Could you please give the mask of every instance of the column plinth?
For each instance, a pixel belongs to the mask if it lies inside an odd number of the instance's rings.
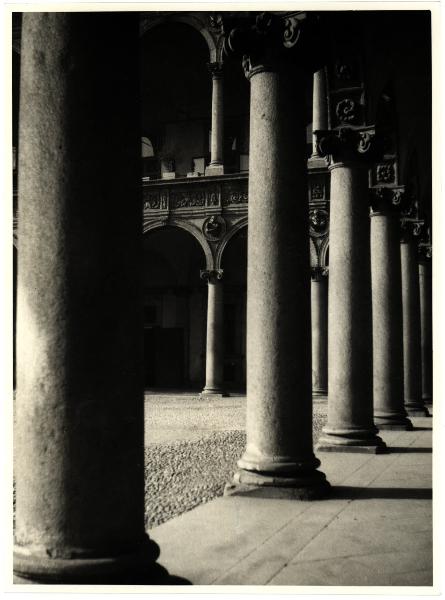
[[[201,272],[201,278],[206,279],[208,283],[207,327],[206,352],[206,383],[201,395],[206,396],[226,396],[223,386],[224,352],[223,335],[224,337],[223,324],[223,304],[224,300],[223,295],[222,270],[205,270]]]
[[[425,404],[432,404],[432,307],[432,296],[431,245],[422,245],[419,249],[419,274],[420,296],[421,343],[422,367],[422,397]]]
[[[328,268],[317,267],[312,269],[311,274],[311,316],[312,338],[312,396],[327,396],[328,389],[327,382],[327,338],[328,316]]]
[[[305,72],[294,63],[274,60],[274,53],[280,43],[280,31],[284,36],[284,21],[271,15],[260,15],[251,31],[263,50],[251,56],[244,48],[244,34],[231,33],[228,39],[229,47],[235,52],[239,41],[239,54],[244,55],[243,66],[251,84],[248,257],[247,336],[247,357],[246,449],[238,464],[239,469],[225,493],[308,499],[323,497],[330,487],[324,475],[316,469],[320,463],[313,453],[312,432],[309,241],[307,222],[308,206],[304,201],[296,202],[294,198],[307,199],[307,181],[305,147],[305,107],[303,90],[310,73]]]
[[[405,408],[409,416],[428,416],[429,414],[422,398],[422,374],[421,351],[420,308],[420,299],[417,245],[417,236],[420,232],[421,224],[414,221],[402,221],[402,235],[400,248],[401,256],[402,291],[403,333],[404,381],[404,394]]]
[[[367,174],[368,161],[373,154],[374,132],[372,128],[366,128],[360,131],[347,129],[329,132],[316,132],[320,154],[329,156],[331,176],[329,284],[328,303],[328,420],[319,439],[317,449],[325,451],[347,451],[379,453],[386,450],[386,446],[377,433],[373,420],[372,375],[371,273],[370,268],[368,187]]]
[[[16,497],[14,576],[34,583],[109,583],[156,582],[164,570],[155,563],[160,548],[145,534],[142,357],[142,312],[140,282],[141,232],[141,201],[139,187],[139,128],[137,99],[138,87],[138,24],[137,15],[106,13],[24,13],[22,30],[20,138],[20,200],[17,320],[17,385],[14,438]]]
[[[223,67],[221,63],[216,62],[209,64],[209,69],[212,75],[212,103],[211,134],[211,160],[205,171],[206,175],[220,175],[224,174],[224,100],[223,91],[224,87],[223,72]]]
[[[378,429],[409,430],[413,428],[404,407],[403,374],[403,335],[400,256],[400,233],[398,209],[403,192],[402,188],[381,188],[373,191],[370,231],[371,235],[372,309],[373,323],[373,380],[374,420]]]

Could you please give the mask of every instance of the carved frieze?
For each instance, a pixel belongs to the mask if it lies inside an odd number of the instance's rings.
[[[144,209],[153,210],[164,210],[168,208],[168,192],[159,190],[151,190],[148,188],[143,188],[143,197]]]
[[[225,182],[222,187],[222,206],[225,207],[236,205],[245,204],[249,201],[248,200],[247,181],[238,182],[234,181],[229,182]]]
[[[324,199],[325,195],[325,190],[323,182],[317,180],[310,183],[310,199],[313,200],[320,200]]]

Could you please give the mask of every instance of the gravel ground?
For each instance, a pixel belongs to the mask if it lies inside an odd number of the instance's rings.
[[[196,506],[222,495],[225,484],[231,480],[236,467],[236,462],[245,449],[245,432],[241,430],[228,430],[211,432],[195,431],[194,436],[199,435],[199,439],[186,439],[165,443],[147,443],[145,452],[146,464],[145,496],[147,528],[152,528],[191,509]],[[314,406],[314,417],[313,422],[314,442],[318,439],[321,429],[326,421],[324,405]],[[155,423],[160,424],[159,413]]]

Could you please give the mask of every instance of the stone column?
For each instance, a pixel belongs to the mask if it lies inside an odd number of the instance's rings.
[[[14,445],[15,457],[16,511],[14,571],[17,578],[46,583],[130,583],[155,581],[155,564],[160,549],[146,536],[144,524],[144,477],[141,295],[140,290],[141,224],[141,200],[139,187],[138,24],[137,13],[58,13],[23,13],[21,69],[19,186],[20,197],[17,329],[17,386]]]
[[[403,375],[403,336],[400,257],[400,231],[398,209],[403,191],[401,188],[380,188],[373,191],[371,218],[371,251],[373,342],[373,382],[374,416],[375,423],[379,429],[412,430],[412,424],[409,420],[404,406]]]
[[[222,282],[223,270],[205,270],[201,272],[201,278],[207,279],[208,287],[207,324],[206,355],[206,381],[205,386],[202,392],[203,395],[225,395],[223,388],[224,346],[223,313],[223,286]]]
[[[419,279],[416,236],[420,233],[421,223],[413,221],[402,220],[401,257],[402,291],[404,375],[404,386],[405,408],[410,416],[425,416],[429,414],[422,398],[422,380],[420,306]]]
[[[312,281],[311,282],[311,312],[312,334],[312,396],[326,396],[328,391],[327,384],[327,339],[328,317],[328,267],[316,267],[311,270]]]
[[[372,154],[374,135],[372,128],[360,130],[344,129],[335,131],[317,132],[320,154],[329,156],[331,176],[329,283],[328,336],[328,421],[319,440],[318,450],[372,452],[380,452],[387,447],[377,435],[373,420],[372,377],[372,336],[368,185],[367,174],[368,158]]]
[[[316,470],[320,463],[313,453],[312,435],[310,304],[310,269],[307,218],[308,213],[305,144],[305,113],[304,90],[310,74],[304,72],[301,65],[306,54],[302,52],[301,62],[287,62],[285,48],[277,61],[272,51],[279,51],[281,18],[260,15],[251,31],[256,52],[250,56],[250,45],[244,46],[245,38],[235,30],[231,32],[228,42],[232,50],[244,55],[243,65],[251,86],[250,125],[250,146],[247,311],[247,446],[232,485],[226,486],[226,494],[257,494],[312,499],[325,494],[329,486],[323,473]]]
[[[312,127],[313,131],[322,130],[326,130],[328,127],[327,106],[326,87],[326,77],[324,67],[313,74],[313,116]],[[318,151],[316,136],[313,134],[313,147],[312,158],[319,156]]]
[[[419,247],[419,274],[420,296],[421,347],[422,363],[422,397],[424,402],[428,404],[432,404],[432,304],[432,288],[431,255],[431,246],[427,245],[423,245]]]
[[[206,175],[220,175],[224,174],[224,117],[223,78],[223,68],[222,63],[216,62],[208,64],[212,77],[212,109],[211,132],[211,161],[209,165],[206,169]]]

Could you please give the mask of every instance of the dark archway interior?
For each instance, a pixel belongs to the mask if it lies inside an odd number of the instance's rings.
[[[169,227],[147,233],[144,237],[144,310],[145,384],[146,388],[163,388],[180,389],[184,387],[200,385],[204,379],[206,304],[206,284],[200,277],[200,270],[205,269],[205,255],[197,240],[188,232],[174,227]]]

